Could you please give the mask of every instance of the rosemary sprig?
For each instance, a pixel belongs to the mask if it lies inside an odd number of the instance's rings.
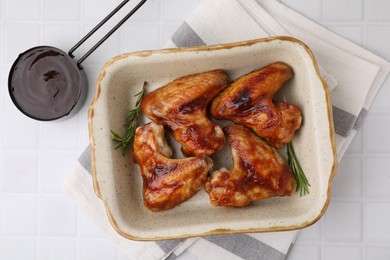
[[[144,82],[144,85],[141,91],[134,96],[137,97],[136,103],[134,109],[130,110],[129,114],[127,117],[127,122],[124,126],[126,127],[126,135],[122,136],[118,134],[111,130],[111,137],[113,141],[117,143],[116,149],[122,148],[122,155],[125,156],[128,147],[134,137],[136,129],[138,126],[139,117],[141,113],[141,109],[140,107],[142,99],[145,93],[145,88],[146,82]]]
[[[292,144],[292,142],[291,142],[287,144],[288,163],[294,174],[297,182],[296,192],[297,191],[299,190],[300,194],[300,196],[309,194],[309,190],[310,184],[305,175],[296,157]]]

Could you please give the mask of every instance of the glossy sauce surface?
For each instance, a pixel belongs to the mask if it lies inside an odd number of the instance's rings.
[[[151,122],[137,128],[134,139],[134,160],[140,167],[143,180],[143,196],[145,206],[152,211],[160,211],[173,208],[194,196],[199,191],[206,180],[208,172],[212,166],[212,162],[210,158],[202,155],[180,159],[171,159],[172,152],[165,154],[161,152],[167,150],[171,150],[166,141],[164,135],[164,126]]]
[[[81,92],[81,77],[80,72],[75,61],[70,58],[66,53],[56,48],[48,46],[41,46],[29,50],[21,54],[11,69],[9,83],[9,90],[12,100],[21,112],[32,118],[40,120],[53,120],[69,114],[80,98]]]
[[[187,156],[200,155],[198,154],[210,155],[218,151],[222,148],[224,141],[224,136],[221,128],[212,122],[206,115],[206,108],[210,101],[223,89],[228,85],[228,77],[223,70],[213,70],[201,73],[189,75],[178,78],[146,95],[141,104],[142,111],[146,116],[164,126],[177,141],[182,144],[182,152]]]
[[[285,143],[289,143],[294,136],[296,130],[300,128],[302,118],[300,110],[296,105],[283,102],[279,103],[275,103],[273,98],[277,91],[288,81],[293,77],[293,69],[286,64],[280,62],[276,62],[242,76],[237,79],[226,88],[212,101],[210,109],[211,114],[217,119],[227,119],[250,128],[259,136],[263,138],[272,146],[276,148],[281,148]]]
[[[232,151],[233,161],[233,167],[230,171],[224,168],[214,171],[205,184],[205,190],[209,194],[211,203],[216,206],[237,207],[247,206],[252,201],[264,199],[276,196],[288,196],[292,195],[296,187],[296,182],[293,173],[286,162],[282,158],[277,151],[256,135],[249,129],[243,126],[231,125],[223,129]]]

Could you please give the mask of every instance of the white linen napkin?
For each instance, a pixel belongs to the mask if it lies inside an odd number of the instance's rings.
[[[356,133],[368,110],[378,90],[389,72],[389,62],[377,56],[304,17],[275,0],[227,0],[223,1],[211,0],[201,2],[193,13],[174,34],[167,46],[171,47],[175,46],[179,47],[225,43],[263,37],[282,35],[292,36],[299,39],[308,45],[314,53],[318,62],[327,73],[323,73],[323,77],[326,79],[331,90],[338,157],[342,157]],[[336,78],[338,87],[333,90],[335,83]]]
[[[91,175],[90,154],[88,147],[79,158],[72,172],[65,178],[64,188],[66,192],[77,204],[82,209],[113,239],[122,253],[132,259],[146,259],[150,260],[163,259],[174,259],[186,250],[190,250],[192,254],[196,255],[201,259],[220,259],[221,256],[226,259],[265,259],[280,260],[284,259],[292,242],[299,231],[293,231],[273,233],[265,233],[243,234],[214,236],[199,238],[194,238],[148,242],[139,242],[126,239],[119,235],[112,227],[107,217],[103,204],[94,192]]]
[[[194,12],[182,25],[172,37],[167,46],[171,47],[175,46],[179,47],[225,43],[277,35],[287,35],[295,37],[306,43],[313,51],[322,69],[321,73],[327,81],[331,90],[336,137],[337,154],[340,160],[357,132],[375,96],[390,70],[390,63],[353,43],[331,32],[278,2],[274,0],[202,0]],[[65,184],[65,188],[78,204],[110,234],[124,253],[131,259],[173,259],[186,250],[202,259],[285,259],[288,251],[299,231],[229,235],[153,242],[137,242],[124,239],[113,230],[105,214],[103,205],[93,192],[92,181],[90,175],[90,165],[89,150],[87,149],[80,158],[73,171],[68,177]]]

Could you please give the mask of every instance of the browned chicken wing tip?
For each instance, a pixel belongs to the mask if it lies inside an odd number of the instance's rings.
[[[283,102],[277,104],[273,101],[273,97],[278,90],[293,76],[293,70],[287,65],[280,62],[276,62],[238,78],[224,90],[212,101],[210,110],[212,115],[218,119],[226,119],[231,120],[237,124],[244,125],[250,128],[275,148],[279,148],[293,139],[296,130],[300,128],[302,118],[300,110],[296,105]]]
[[[207,175],[213,164],[211,159],[204,155],[196,155],[198,156],[182,159],[171,159],[172,153],[171,149],[167,144],[164,135],[164,127],[153,122],[137,128],[134,141],[134,160],[140,167],[143,180],[143,194],[145,206],[152,211],[158,211],[170,209],[187,200],[197,193],[206,180]]]
[[[200,154],[211,155],[222,148],[224,141],[224,136],[221,128],[209,120],[206,115],[206,108],[211,99],[227,86],[228,82],[228,78],[223,70],[215,70],[207,72],[191,75],[179,78],[145,96],[141,105],[142,112],[148,117],[165,127],[182,146],[182,150],[185,155],[196,155]]]
[[[270,146],[244,126],[235,126],[234,125],[223,128],[231,148],[233,159],[233,167],[230,172],[224,168],[214,171],[205,184],[205,190],[209,194],[211,203],[216,206],[237,207],[242,207],[250,204],[250,202],[275,196],[282,196],[291,195],[295,190],[296,186],[296,182],[293,174],[286,162],[280,156],[275,149]]]

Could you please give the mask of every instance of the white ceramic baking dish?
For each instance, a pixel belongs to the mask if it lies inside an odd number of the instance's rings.
[[[305,44],[296,39],[288,37],[273,37],[229,44],[189,48],[170,49],[129,53],[117,56],[108,61],[102,70],[98,79],[95,97],[89,109],[89,124],[93,177],[95,192],[103,202],[109,219],[114,229],[127,238],[135,240],[156,240],[220,234],[290,230],[302,228],[314,223],[324,214],[330,199],[331,183],[337,167],[332,116],[329,92],[325,83],[320,76],[317,64],[311,51]],[[192,198],[173,209],[157,213],[149,211],[143,204],[142,191],[142,179],[138,165],[133,162],[131,149],[124,158],[120,149],[115,151],[110,130],[124,134],[124,124],[127,113],[134,105],[135,99],[134,95],[140,91],[145,81],[147,82],[147,91],[151,91],[181,76],[216,69],[225,69],[231,80],[276,61],[281,61],[291,66],[295,76],[281,90],[277,97],[299,106],[303,115],[303,124],[293,140],[296,154],[311,185],[310,194],[302,197],[297,193],[290,197],[277,197],[258,201],[245,208],[227,208],[211,206],[207,193],[202,190]],[[228,148],[215,155],[215,169],[223,165],[228,166],[232,164]],[[169,140],[174,147],[180,147]],[[149,120],[142,118],[143,124]]]

